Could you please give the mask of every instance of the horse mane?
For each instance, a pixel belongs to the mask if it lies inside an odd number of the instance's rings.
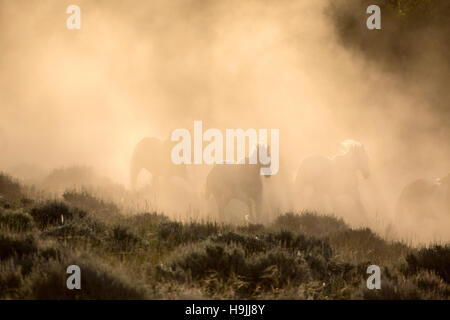
[[[362,149],[364,148],[363,144],[355,140],[350,139],[346,139],[340,143],[341,149],[341,150],[340,154],[343,155],[348,153],[356,149]]]
[[[449,175],[439,178],[435,179],[435,183],[440,186],[443,185],[450,184],[450,174],[447,174]]]

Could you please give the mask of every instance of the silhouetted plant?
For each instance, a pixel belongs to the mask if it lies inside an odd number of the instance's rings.
[[[86,211],[102,211],[112,213],[117,213],[120,211],[115,204],[110,202],[106,202],[93,196],[86,191],[76,192],[78,191],[65,191],[63,195],[64,200],[76,207]]]
[[[438,245],[428,248],[422,248],[416,253],[407,254],[406,259],[407,265],[403,272],[408,273],[416,273],[422,270],[426,270],[435,272],[439,276],[448,283],[450,283],[450,246],[448,245],[444,246]]]
[[[29,236],[25,237],[17,237],[5,235],[0,235],[0,260],[4,260],[8,258],[16,256],[17,257],[21,257],[32,254],[36,253],[38,249],[36,241],[33,237]]]
[[[336,217],[318,215],[314,213],[304,212],[306,213],[299,214],[287,213],[276,218],[273,224],[273,227],[293,232],[299,232],[314,236],[325,236],[339,232],[349,230],[349,228],[342,219],[334,218]]]
[[[68,221],[73,218],[73,214],[67,205],[61,202],[55,201],[49,201],[41,205],[32,209],[30,213],[37,225],[42,229],[46,228],[49,226],[59,225],[64,223],[64,221]]]
[[[31,217],[27,214],[21,211],[17,211],[1,210],[0,208],[0,228],[4,228],[14,232],[23,232],[32,230],[33,226],[33,221]]]

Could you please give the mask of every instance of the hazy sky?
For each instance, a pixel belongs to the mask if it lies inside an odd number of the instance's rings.
[[[345,48],[337,41],[334,26],[326,14],[328,1],[202,1],[198,0],[104,1],[28,1],[0,0],[0,167],[7,168],[18,163],[32,163],[46,168],[75,164],[91,165],[121,182],[128,181],[128,165],[134,145],[145,136],[167,137],[174,128],[192,128],[193,120],[202,120],[205,127],[230,128],[280,128],[280,152],[288,170],[295,170],[303,156],[312,153],[334,154],[340,141],[349,138],[361,141],[366,147],[373,167],[380,180],[396,192],[406,181],[419,176],[440,176],[449,171],[449,127],[439,127],[439,116],[428,111],[428,100],[419,89],[378,68],[356,53]],[[81,30],[67,30],[66,25],[66,8],[70,3],[81,6]],[[427,79],[427,85],[432,85],[434,79]]]

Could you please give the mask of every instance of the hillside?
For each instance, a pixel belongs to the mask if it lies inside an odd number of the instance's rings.
[[[61,197],[46,195],[44,191],[28,186],[23,186],[7,175],[0,174],[0,299],[210,299],[448,299],[450,295],[450,246],[431,246],[427,248],[414,248],[402,243],[384,240],[369,229],[351,229],[340,219],[313,213],[285,213],[266,225],[234,226],[202,221],[180,222],[172,220],[162,214],[147,212],[124,213],[118,204],[81,190],[66,191]],[[382,272],[382,290],[367,290],[366,285],[366,268],[372,264],[380,265]],[[73,264],[80,266],[82,275],[82,289],[70,291],[66,287],[66,268]]]

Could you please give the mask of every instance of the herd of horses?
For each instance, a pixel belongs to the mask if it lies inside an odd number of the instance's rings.
[[[315,155],[308,156],[301,161],[295,176],[292,180],[287,176],[260,176],[260,164],[249,164],[247,160],[242,164],[217,164],[210,167],[205,177],[190,176],[187,165],[176,165],[171,162],[170,155],[171,143],[154,138],[144,138],[135,146],[131,161],[130,172],[132,189],[136,190],[139,173],[143,170],[147,170],[152,176],[152,185],[157,185],[161,180],[176,177],[183,179],[188,183],[194,181],[202,184],[206,200],[214,197],[219,213],[219,217],[223,218],[228,204],[235,199],[247,204],[250,221],[260,222],[263,206],[264,187],[271,187],[276,189],[278,195],[285,195],[290,209],[317,209],[325,205],[330,210],[335,211],[345,203],[346,208],[355,212],[363,218],[367,216],[367,210],[363,203],[359,187],[361,179],[370,179],[370,173],[368,157],[364,147],[361,143],[353,140],[347,140],[341,143],[342,151],[333,156]],[[419,218],[423,217],[436,218],[443,214],[450,213],[450,174],[434,181],[424,179],[417,179],[404,187],[399,198],[395,209],[397,218],[402,219],[409,217]]]

